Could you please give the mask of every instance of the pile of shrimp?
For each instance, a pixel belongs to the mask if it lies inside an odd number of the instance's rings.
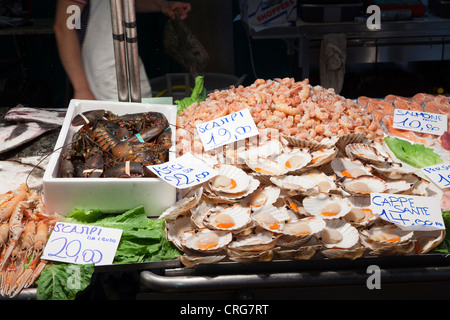
[[[194,152],[201,150],[201,142],[196,134],[195,125],[208,121],[248,108],[259,130],[272,129],[278,130],[280,134],[308,140],[314,140],[318,142],[325,138],[354,133],[364,132],[369,139],[380,141],[385,135],[380,123],[374,120],[371,114],[367,114],[364,109],[355,101],[343,97],[335,93],[334,89],[329,89],[319,86],[312,86],[307,79],[296,81],[292,78],[277,78],[272,80],[257,79],[254,83],[246,87],[242,85],[225,90],[216,90],[208,95],[205,101],[194,103],[181,112],[177,119],[177,151],[180,155],[185,150],[194,150]]]
[[[13,297],[20,293],[23,289],[28,287],[33,284],[40,274],[46,264],[46,260],[40,259],[46,245],[48,236],[56,222],[54,217],[46,215],[44,211],[44,207],[41,195],[34,190],[30,190],[26,184],[22,184],[16,189],[0,195],[0,248],[1,252],[0,257],[0,295],[7,297]]]

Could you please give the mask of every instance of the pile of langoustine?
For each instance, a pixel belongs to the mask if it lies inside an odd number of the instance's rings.
[[[177,119],[177,150],[178,154],[192,151],[202,153],[202,143],[195,130],[196,125],[243,109],[248,108],[259,130],[270,129],[276,129],[283,135],[320,142],[322,139],[354,133],[365,133],[367,138],[380,142],[387,134],[400,137],[429,146],[437,143],[450,148],[449,137],[448,133],[438,138],[423,134],[393,128],[393,116],[395,108],[415,110],[450,115],[450,98],[442,95],[437,96],[421,93],[409,98],[393,95],[387,95],[384,99],[370,98],[362,96],[355,100],[346,98],[334,92],[332,88],[328,89],[318,85],[312,86],[307,78],[302,81],[296,81],[292,78],[276,79],[270,80],[258,79],[248,87],[241,86],[236,87],[232,86],[226,90],[217,90],[209,94],[206,100],[199,103],[194,103],[181,112]]]
[[[0,248],[1,252],[0,259],[0,270],[1,274],[0,287],[0,295],[7,297],[15,297],[24,289],[33,285],[48,261],[41,259],[41,257],[47,242],[48,237],[53,227],[57,220],[54,216],[47,215],[44,210],[44,206],[41,195],[37,191],[28,188],[27,184],[23,184],[16,189],[0,195]]]

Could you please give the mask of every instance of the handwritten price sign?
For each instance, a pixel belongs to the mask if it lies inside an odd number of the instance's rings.
[[[122,233],[121,229],[106,228],[102,227],[68,223],[58,222],[55,226],[50,236],[47,244],[43,253],[43,259],[77,264],[84,264],[107,265],[112,264]]]
[[[438,114],[416,111],[406,110],[400,109],[396,109],[394,115],[394,120],[393,124],[394,128],[409,130],[411,131],[427,133],[435,135],[442,135],[447,129],[447,115]]]
[[[205,164],[202,160],[195,157],[190,153],[187,153],[182,156],[164,164],[148,166],[148,168],[160,178],[173,186],[180,189],[191,187],[202,183],[210,179],[219,173]]]
[[[205,150],[208,151],[221,146],[232,143],[239,140],[254,136],[259,134],[258,130],[248,108],[217,119],[197,125],[197,129]]]
[[[374,214],[378,215],[385,220],[397,224],[404,229],[409,230],[420,230],[424,231],[437,230],[441,230],[445,228],[440,207],[440,198],[436,197],[427,197],[378,193],[371,193],[371,203],[370,208]]]
[[[441,188],[446,188],[450,187],[450,163],[442,163],[444,164],[440,164],[431,166],[424,168],[421,169],[433,182]]]

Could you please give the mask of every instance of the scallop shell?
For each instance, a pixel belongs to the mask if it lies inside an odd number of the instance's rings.
[[[182,264],[187,267],[193,267],[199,264],[206,264],[217,263],[225,259],[226,255],[225,254],[221,255],[201,255],[197,256],[189,254],[184,254],[179,256],[179,258]]]
[[[327,148],[319,149],[311,153],[311,158],[312,158],[309,164],[308,163],[308,167],[317,167],[322,165],[328,163],[334,159],[338,153],[339,149],[336,147],[332,147],[334,148]]]
[[[247,196],[253,192],[259,187],[260,181],[254,178],[253,176],[249,175],[249,184],[246,189],[241,192],[234,193],[215,191],[212,190],[209,183],[204,184],[204,188],[205,192],[204,192],[203,196],[208,199],[208,201],[218,204],[232,204],[240,201]]]
[[[258,226],[269,231],[277,233],[281,233],[283,229],[284,224],[291,219],[291,218],[286,208],[283,207],[281,208],[270,205],[269,206],[265,206],[253,212],[252,215],[253,220]]]
[[[330,259],[348,259],[353,260],[361,257],[364,253],[366,249],[365,247],[359,244],[358,244],[354,246],[354,247],[346,249],[337,248],[325,249],[321,250],[320,253],[324,256]]]
[[[295,212],[296,215],[301,217],[308,216],[310,216],[309,215],[303,207],[303,204],[298,200],[292,197],[286,196],[282,198],[283,199],[286,207],[290,209],[291,211]]]
[[[249,207],[243,207],[238,204],[235,204],[207,214],[203,220],[205,226],[212,229],[234,231],[239,230],[245,228],[251,222],[250,209]]]
[[[382,179],[374,176],[368,175],[363,175],[355,178],[351,178],[345,177],[337,181],[337,185],[338,185],[345,191],[353,195],[367,195],[371,193],[382,193],[386,191],[387,186],[386,182]]]
[[[245,171],[232,165],[223,164],[216,168],[219,174],[212,178],[208,182],[210,187],[214,192],[237,193],[242,192],[247,189],[250,183],[250,178]]]
[[[420,254],[427,253],[439,245],[444,239],[446,234],[446,229],[442,230],[422,231],[415,231],[412,239],[414,240],[415,244],[415,253]]]
[[[349,134],[348,134],[340,136],[339,137],[336,143],[336,147],[340,149],[344,149],[348,144],[356,143],[360,143],[361,142],[365,139],[366,135],[365,133],[351,133]]]
[[[333,171],[338,177],[348,177],[353,178],[357,177],[361,175],[370,175],[373,169],[369,165],[365,164],[359,160],[355,159],[353,160],[347,157],[335,157],[330,164]]]
[[[324,219],[334,219],[342,217],[346,215],[351,209],[351,205],[347,198],[342,197],[337,195],[328,195],[322,194],[318,196],[308,197],[304,198],[302,202],[305,209],[308,213],[314,216],[320,217]]]
[[[225,248],[232,240],[232,233],[228,231],[213,230],[206,228],[201,228],[190,231],[186,231],[180,239],[183,246],[187,248],[195,251],[206,252],[214,252],[219,251]]]
[[[300,172],[311,162],[312,158],[309,150],[305,149],[293,149],[292,151],[285,153],[280,154],[276,159],[280,167],[284,169],[280,174],[286,174],[292,172]]]
[[[360,238],[363,246],[367,247],[372,255],[395,254],[406,254],[411,252],[414,250],[415,242],[412,238],[414,234],[413,231],[407,231],[400,228],[394,224],[390,223],[386,224],[377,224],[362,230]]]
[[[246,159],[246,163],[249,168],[255,172],[261,175],[272,176],[276,176],[284,174],[286,172],[286,168],[279,162],[274,158],[256,157],[258,158],[252,158]]]
[[[334,181],[335,176],[329,176],[320,171],[314,170],[307,173],[300,175],[289,175],[278,177],[271,177],[271,181],[276,185],[282,189],[287,190],[295,191],[299,193],[305,194],[328,193],[332,190],[336,190],[337,187]]]
[[[373,169],[384,177],[388,179],[401,179],[407,176],[414,174],[417,170],[418,169],[410,168],[405,166],[401,163],[393,162],[387,162],[389,163],[382,164],[376,165],[378,164],[370,164]]]
[[[237,236],[233,241],[228,244],[227,248],[235,251],[244,252],[248,251],[252,252],[259,251],[263,251],[271,249],[275,247],[278,236],[271,232],[263,229],[258,229],[257,231],[248,235],[242,236]]]
[[[379,224],[366,228],[361,231],[361,236],[372,243],[376,243],[382,245],[393,245],[406,242],[410,240],[413,236],[414,232],[412,231],[402,229],[396,225],[392,223],[386,224]]]
[[[370,208],[371,201],[369,196],[366,197],[353,197],[349,198],[352,207],[349,213],[348,213],[342,218],[346,221],[357,228],[364,227],[378,220],[380,218],[374,214]]]
[[[174,244],[178,249],[183,250],[182,242],[181,240],[184,235],[184,232],[193,230],[196,228],[192,224],[189,216],[183,215],[173,220],[166,220],[165,224],[166,234],[166,239]]]
[[[414,187],[414,183],[410,183],[404,180],[387,180],[386,183],[386,188],[385,192],[388,193],[394,194],[399,193],[406,193],[410,192],[413,188]]]
[[[270,261],[272,260],[274,255],[273,250],[269,249],[270,250],[251,252],[245,252],[237,251],[227,248],[226,247],[226,252],[230,260],[241,263],[247,263],[259,261]]]
[[[278,140],[272,139],[262,143],[261,143],[256,146],[250,147],[245,151],[242,154],[238,154],[238,156],[245,161],[245,159],[249,159],[261,157],[266,158],[276,156],[284,152],[287,148]]]
[[[200,187],[190,192],[184,197],[177,201],[173,205],[168,208],[160,215],[158,219],[163,219],[174,220],[179,216],[188,214],[192,208],[194,208],[200,200],[204,188]]]
[[[312,237],[308,238],[304,241],[299,241],[298,243],[294,243],[291,239],[291,237],[283,236],[278,239],[277,244],[279,246],[275,252],[275,256],[277,259],[294,260],[309,260],[315,255],[317,251],[321,249],[321,245],[317,241],[316,239]],[[283,240],[286,239],[286,241]]]
[[[354,143],[348,144],[345,148],[345,152],[347,156],[351,159],[358,159],[364,162],[369,163],[382,164],[387,163],[390,159],[389,155],[381,151],[376,147],[372,145],[361,143]]]
[[[256,190],[249,195],[243,202],[243,206],[248,206],[252,208],[258,208],[266,205],[270,205],[275,203],[279,197],[281,191],[279,187],[271,186],[261,187]]]
[[[324,229],[326,225],[325,221],[321,218],[313,216],[299,219],[292,219],[285,223],[283,230],[283,234],[291,236],[302,237],[310,236],[311,235],[316,234]]]
[[[410,190],[409,194],[413,195],[422,196],[428,196],[428,188],[431,182],[420,177],[413,175],[415,176],[410,179],[406,179],[406,181],[414,181],[414,185],[412,189]]]
[[[327,248],[333,248],[348,249],[354,247],[358,243],[359,239],[359,231],[349,223],[342,219],[333,219],[326,221],[326,227],[322,231],[320,235],[320,240],[323,246]]]
[[[314,140],[309,140],[297,138],[296,137],[283,135],[283,137],[287,143],[289,147],[300,148],[306,148],[312,151],[319,149],[324,147],[324,145]]]
[[[190,218],[193,225],[194,225],[198,228],[204,228],[205,226],[203,221],[206,216],[212,212],[216,212],[220,210],[220,209],[224,207],[223,205],[216,205],[209,202],[203,201],[201,201],[196,207],[191,209],[191,214]]]

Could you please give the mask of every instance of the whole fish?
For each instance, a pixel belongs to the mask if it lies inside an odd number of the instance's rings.
[[[12,125],[4,126],[0,127],[0,154],[9,151],[18,147],[26,143],[47,132],[55,129],[61,126],[54,124],[41,123],[33,122],[27,122],[25,123],[20,123]]]
[[[65,116],[66,110],[59,110],[51,109],[53,110],[38,108],[26,107],[19,104],[15,107],[8,110],[4,117],[5,120],[11,122],[35,122],[53,124],[57,125],[62,126]]]

